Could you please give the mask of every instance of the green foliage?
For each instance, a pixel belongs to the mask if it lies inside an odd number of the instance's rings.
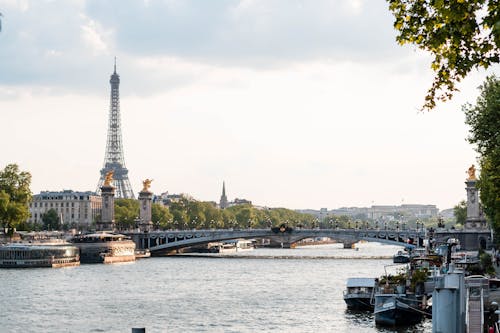
[[[423,283],[427,280],[429,275],[429,271],[428,268],[418,268],[420,269],[416,269],[411,273],[410,284],[410,290],[415,291],[416,286],[421,283]]]
[[[434,82],[428,91],[423,108],[429,110],[435,107],[437,100],[444,101],[449,100],[456,90],[456,84],[468,74],[474,68],[486,68],[499,62],[500,52],[500,5],[498,0],[455,0],[451,1],[443,0],[388,0],[389,8],[395,17],[394,28],[400,33],[395,39],[401,44],[413,44],[423,50],[430,52],[434,57],[431,67],[435,74]]]
[[[314,219],[313,215],[301,214],[291,210],[282,208],[270,209],[258,209],[250,205],[237,205],[222,210],[217,208],[212,202],[200,202],[183,199],[178,202],[174,202],[170,204],[169,209],[173,220],[169,227],[178,229],[191,228],[201,229],[220,228],[268,228],[285,223],[291,226],[312,226]]]
[[[480,191],[480,197],[484,211],[498,235],[500,231],[500,80],[494,76],[490,76],[480,88],[481,93],[477,100],[475,105],[468,104],[463,107],[466,117],[466,122],[470,127],[470,134],[468,138],[469,142],[476,145],[476,149],[480,156],[479,160],[481,172],[478,184]]]
[[[463,199],[460,203],[455,206],[454,206],[453,210],[455,218],[455,223],[458,224],[464,225],[467,217],[467,208],[466,203]]]
[[[51,208],[42,215],[42,220],[44,229],[47,230],[60,230],[61,228],[61,224],[60,219],[56,210]]]
[[[29,213],[28,204],[31,199],[31,192],[29,187],[31,182],[31,174],[28,172],[20,171],[18,166],[15,164],[9,164],[2,170],[0,170],[0,223],[2,226],[11,230],[16,227],[21,223],[29,218]]]
[[[298,213],[292,210],[282,208],[270,209],[258,209],[250,205],[237,205],[222,210],[218,208],[211,202],[203,202],[191,200],[184,198],[179,201],[171,203],[168,208],[160,204],[152,204],[152,221],[156,227],[164,229],[201,229],[224,228],[268,228],[282,224],[286,224],[292,227],[312,227],[315,223],[316,219],[311,215]],[[135,221],[139,214],[139,201],[132,199],[115,199],[115,220],[119,228],[125,229],[130,228],[135,226]]]
[[[170,212],[168,208],[161,204],[153,203],[152,206],[152,219],[153,223],[158,224],[159,227],[163,229],[168,229],[173,227],[173,216]]]
[[[481,174],[480,181],[477,183],[480,190],[480,197],[485,214],[488,216],[491,223],[495,230],[495,235],[500,235],[500,156],[500,152],[496,152],[495,156],[487,156],[482,158],[480,163],[481,169]],[[499,238],[496,242],[500,242]]]
[[[385,284],[402,285],[406,283],[407,278],[407,274],[404,272],[399,272],[398,274],[394,275],[389,274],[387,275],[382,276],[380,280],[380,284]]]
[[[139,201],[134,199],[116,199],[114,207],[115,211],[115,220],[116,224],[119,229],[129,229],[135,227],[135,221],[139,214]]]
[[[491,274],[495,274],[495,270],[493,266],[492,257],[490,254],[484,252],[479,256],[480,262],[480,266],[483,273]]]

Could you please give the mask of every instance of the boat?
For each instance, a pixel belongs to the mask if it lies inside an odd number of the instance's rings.
[[[393,257],[393,263],[409,263],[411,258],[409,253],[399,250]]]
[[[377,325],[390,326],[403,326],[415,324],[421,321],[426,314],[426,299],[423,295],[409,294],[405,292],[400,293],[397,291],[388,291],[387,293],[381,292],[377,292],[374,297],[375,299],[374,312],[375,322]]]
[[[0,247],[0,268],[25,268],[48,267],[54,268],[76,266],[80,265],[79,251],[78,248],[62,240],[54,240],[43,242],[29,242],[11,243]]]
[[[137,249],[134,251],[136,259],[140,259],[147,258],[151,257],[151,253],[149,249],[145,249],[141,250]]]
[[[80,251],[80,259],[81,263],[104,263],[104,264],[135,261],[136,257],[135,252],[135,243],[127,236],[109,232],[99,232],[87,234],[77,235],[70,240]]]
[[[237,239],[235,240],[231,240],[222,242],[210,243],[207,245],[208,249],[208,252],[215,253],[229,253],[234,252],[249,251],[254,249],[253,241],[242,239]]]
[[[375,282],[375,278],[349,278],[346,283],[346,289],[344,292],[343,297],[348,309],[357,310],[374,310],[373,302]]]
[[[398,274],[393,276],[387,274],[381,278],[379,283],[375,286],[374,305],[375,324],[385,326],[405,326],[415,324],[419,322],[426,316],[431,317],[430,309],[428,305],[428,301],[431,296],[434,289],[433,279],[429,276],[435,272],[435,266],[431,267],[428,265],[430,261],[424,260],[425,266],[418,263],[424,259],[422,257],[412,258],[406,271],[402,271]]]

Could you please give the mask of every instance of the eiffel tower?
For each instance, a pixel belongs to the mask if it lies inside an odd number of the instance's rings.
[[[109,117],[109,123],[105,156],[104,165],[100,172],[100,177],[96,192],[100,194],[101,188],[104,184],[105,176],[109,171],[113,171],[113,184],[115,188],[115,198],[135,198],[132,189],[128,176],[128,170],[125,166],[122,142],[120,115],[119,90],[120,79],[118,74],[116,72],[116,58],[115,56],[114,71],[110,78],[111,90],[111,95]]]

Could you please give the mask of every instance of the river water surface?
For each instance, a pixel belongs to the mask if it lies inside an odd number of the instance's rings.
[[[394,254],[399,248],[374,244],[359,244],[359,251],[342,249],[337,245],[311,246],[294,249],[258,249],[243,253],[246,257],[216,258],[181,256],[143,259],[134,263],[107,265],[83,265],[79,267],[56,269],[0,269],[0,332],[119,332],[130,333],[132,327],[145,327],[147,333],[168,332],[392,332],[397,330],[376,327],[372,314],[347,311],[342,295],[347,277],[377,277],[384,274],[384,266],[392,263],[392,259],[372,259]],[[431,332],[431,322],[427,320],[416,326],[398,329],[397,332]],[[385,269],[395,271],[394,266]]]

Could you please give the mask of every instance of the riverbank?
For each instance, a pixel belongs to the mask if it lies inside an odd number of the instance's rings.
[[[222,259],[222,258],[227,259],[294,259],[298,260],[305,259],[335,260],[370,259],[376,260],[385,259],[392,259],[392,256],[383,255],[377,256],[302,256],[280,255],[250,255],[224,254],[189,253],[185,254],[177,254],[170,257],[190,257]]]

